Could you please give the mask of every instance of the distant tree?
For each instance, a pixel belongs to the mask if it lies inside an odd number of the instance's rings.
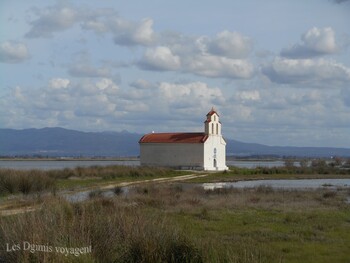
[[[304,168],[308,167],[309,161],[306,159],[302,159],[299,161],[300,167]]]
[[[350,168],[350,158],[348,158],[345,162],[343,166],[347,168]]]
[[[313,161],[312,159],[311,166],[314,168],[321,168],[326,167],[326,161],[323,159],[314,159]]]
[[[284,166],[287,168],[293,168],[294,166],[294,160],[292,159],[286,159],[284,162]]]
[[[335,167],[339,167],[342,166],[343,162],[343,159],[339,157],[335,157],[333,158],[332,159],[332,160],[328,165],[333,168]]]
[[[336,157],[332,160],[334,160],[335,166],[341,166],[343,163],[343,159],[340,157]]]

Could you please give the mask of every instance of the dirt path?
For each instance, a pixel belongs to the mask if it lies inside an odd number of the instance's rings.
[[[115,187],[123,187],[131,185],[136,185],[140,184],[156,182],[157,183],[172,182],[189,180],[195,178],[199,178],[207,176],[207,174],[201,175],[193,174],[189,174],[191,175],[185,175],[173,177],[169,177],[152,179],[135,181],[129,182],[125,182],[113,184],[111,184],[101,187],[98,188],[102,190],[107,190],[111,189]]]
[[[207,176],[207,174],[191,174],[187,175],[183,175],[179,176],[152,179],[133,181],[111,184],[103,186],[98,186],[90,188],[88,189],[92,191],[96,189],[107,190],[114,189],[112,188],[119,187],[123,187],[133,185],[145,184],[150,183],[158,183],[173,182],[189,180],[195,178],[199,178]],[[5,203],[1,205],[0,206],[0,216],[6,216],[18,214],[28,212],[34,211],[38,209],[40,209],[41,205],[31,206],[14,207],[8,208],[8,206],[5,201]],[[70,194],[78,194],[76,193],[86,191],[86,188],[85,190],[81,190],[75,191]],[[57,194],[62,195],[62,192]]]

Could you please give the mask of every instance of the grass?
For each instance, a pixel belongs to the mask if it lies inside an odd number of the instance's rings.
[[[6,169],[0,169],[0,196],[8,194],[15,194],[17,193],[28,194],[33,192],[38,193],[48,190],[55,191],[56,189],[55,179],[46,175],[45,171],[35,170],[25,171]]]
[[[278,191],[270,189],[255,188],[250,190],[246,189],[239,190],[235,189],[230,190],[220,189],[213,191],[204,191],[200,189],[194,189],[187,192],[170,189],[165,190],[159,189],[147,191],[148,201],[144,203],[153,208],[154,213],[160,210],[164,211],[170,217],[195,240],[199,241],[201,247],[209,247],[204,251],[213,251],[204,254],[204,259],[209,259],[214,255],[218,256],[214,259],[218,262],[335,262],[348,262],[350,258],[348,253],[350,241],[350,212],[344,200],[348,193],[344,190],[330,192],[326,190],[310,191]],[[156,202],[158,195],[162,195],[161,202]],[[227,255],[227,257],[222,258],[218,255]],[[213,262],[211,259],[206,262]]]
[[[114,198],[104,198],[99,191],[94,192],[85,203],[71,204],[59,198],[46,197],[41,209],[37,211],[20,215],[0,217],[0,238],[1,250],[0,259],[6,262],[245,262],[350,262],[350,209],[343,201],[350,194],[348,190],[283,191],[260,187],[253,189],[221,189],[206,191],[200,188],[184,189],[180,184],[152,185],[136,186],[127,196],[120,195],[116,188]],[[11,253],[3,251],[6,244],[26,241],[36,244],[46,244],[50,246],[81,247],[92,245],[92,253],[76,257],[72,255],[65,256],[55,253],[20,251]]]
[[[11,194],[16,194],[20,193],[25,194],[46,192],[55,192],[56,190],[63,189],[86,188],[94,186],[100,186],[112,183],[117,183],[127,181],[134,181],[142,179],[158,178],[165,177],[170,177],[178,175],[185,174],[185,172],[177,171],[165,168],[118,166],[93,166],[84,168],[78,167],[73,169],[51,170],[47,171],[39,170],[28,170],[0,169],[0,196],[5,196]]]
[[[350,178],[350,169],[342,169],[335,167],[330,167],[328,166],[324,168],[312,167],[272,167],[270,168],[266,167],[248,168],[230,167],[230,170],[216,173],[211,173],[204,178],[197,178],[189,180],[188,182],[200,183],[211,182],[222,182],[246,180],[252,180],[275,179],[305,179],[328,178],[330,179],[335,178]]]
[[[59,198],[46,197],[41,209],[30,213],[0,218],[0,244],[1,248],[0,261],[9,262],[194,262],[233,262],[242,263],[265,262],[350,262],[350,213],[349,206],[344,203],[345,198],[350,194],[348,190],[340,189],[335,190],[295,191],[283,191],[260,187],[253,189],[219,189],[208,191],[198,188],[187,189],[177,184],[136,186],[127,196],[120,195],[119,190],[115,190],[115,197],[105,198],[97,190],[86,202],[75,204],[69,203]],[[65,256],[55,253],[20,251],[11,253],[3,251],[6,243],[18,243],[26,241],[36,244],[47,244],[51,246],[76,247],[92,246],[92,252],[78,257],[71,255]]]
[[[71,204],[59,199],[48,200],[44,207],[39,211],[28,214],[0,218],[0,241],[1,251],[0,258],[1,262],[156,262],[203,262],[199,251],[183,232],[173,226],[169,226],[166,218],[157,214],[145,214],[137,209],[121,205],[116,201],[96,198],[92,201],[81,204]],[[6,252],[5,244],[20,244],[27,241],[31,244],[51,246],[52,248],[59,247],[76,248],[92,246],[92,252],[77,257],[70,254],[66,256],[54,251],[50,253],[39,251],[32,252],[22,249],[16,252]]]
[[[350,262],[350,208],[344,201],[350,194],[349,190],[339,188],[334,190],[324,189],[306,191],[286,190],[276,190],[270,187],[259,187],[251,189],[218,189],[205,191],[201,188],[187,188],[181,184],[138,185],[125,196],[121,194],[122,189],[117,187],[111,190],[115,193],[112,198],[103,197],[101,190],[92,191],[87,201],[80,203],[70,203],[56,196],[50,195],[42,195],[31,201],[26,199],[26,205],[40,205],[40,209],[27,213],[3,217],[0,217],[0,262],[168,262],[224,262],[243,263],[272,262]],[[69,182],[63,188],[80,186],[86,182],[85,187],[95,184],[103,185],[109,182],[178,175],[178,172],[164,169],[139,168],[111,167],[104,168],[95,167],[33,173],[32,176],[52,180],[58,185],[63,182]],[[340,174],[334,169],[332,174],[304,173],[274,168],[269,170],[235,168],[228,172],[210,174],[204,181],[226,181],[262,178],[349,178],[349,174]],[[34,244],[74,248],[92,245],[92,252],[77,257],[71,254],[66,256],[58,253],[33,252],[21,250],[14,252],[6,252],[6,244],[21,244],[25,241]],[[16,184],[5,189],[21,189],[26,192],[25,188],[17,188],[19,177],[29,174],[14,174]],[[6,178],[11,171],[6,174],[0,173],[0,178]],[[22,190],[11,190],[15,193]]]

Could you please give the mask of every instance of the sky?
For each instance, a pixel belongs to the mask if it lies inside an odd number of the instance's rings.
[[[264,0],[171,1],[157,0],[143,1],[81,0],[72,1],[32,0],[1,0],[0,8],[0,128],[24,129],[29,128],[58,127],[83,131],[127,131],[141,134],[151,132],[199,132],[204,130],[205,115],[214,107],[219,112],[224,138],[269,145],[350,147],[350,1],[346,0]]]

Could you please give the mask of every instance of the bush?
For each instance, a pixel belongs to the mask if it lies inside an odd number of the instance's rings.
[[[6,169],[0,169],[0,195],[9,194],[14,194],[18,193],[29,194],[34,192],[38,193],[45,191],[54,191],[56,188],[56,183],[54,179],[46,175],[44,171],[36,170],[25,171]]]

